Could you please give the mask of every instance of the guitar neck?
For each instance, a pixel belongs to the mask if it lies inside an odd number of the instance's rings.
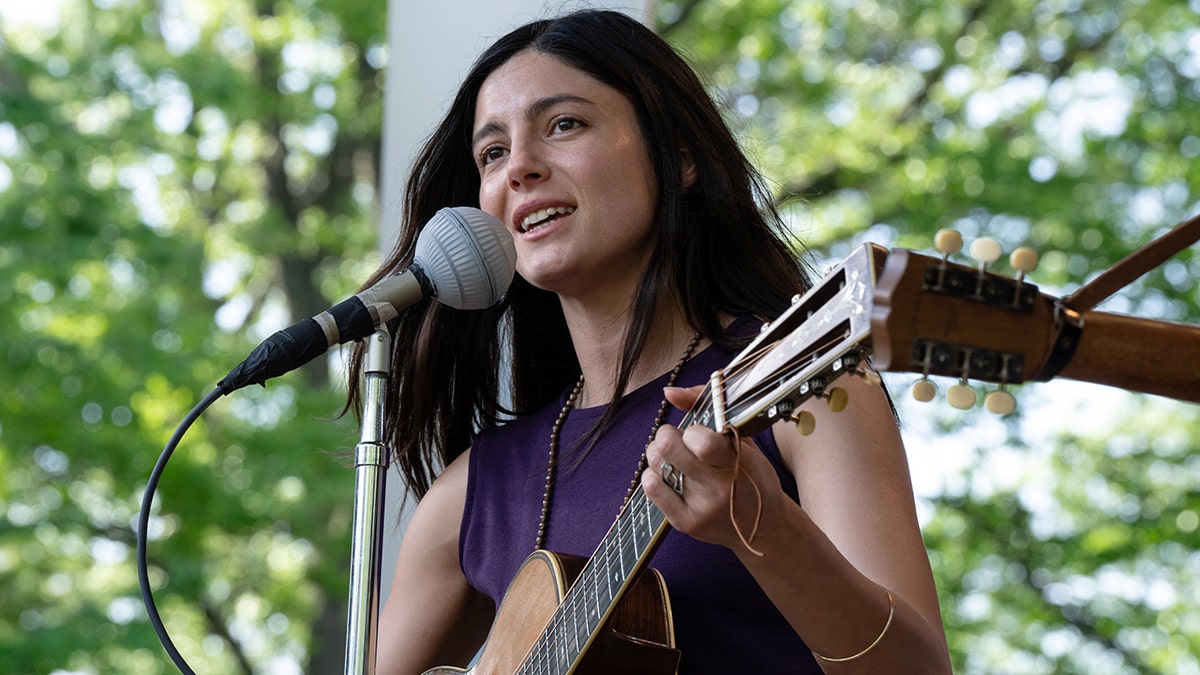
[[[1162,396],[1200,404],[1200,363],[1195,356],[1200,353],[1200,327],[1102,312],[1091,311],[1083,314],[1083,326],[1076,350],[1057,377],[1118,387],[1131,391]]]

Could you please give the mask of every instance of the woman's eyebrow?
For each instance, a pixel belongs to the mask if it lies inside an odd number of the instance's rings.
[[[550,108],[562,103],[578,103],[592,105],[592,100],[579,96],[565,93],[551,95],[538,99],[528,106],[524,112],[526,119],[534,120]],[[495,133],[504,131],[505,126],[497,121],[489,121],[472,135],[472,147],[477,144],[483,139]]]
[[[492,121],[487,123],[474,133],[471,143],[472,147],[476,146],[481,140],[496,133],[503,131],[505,127],[497,121]]]
[[[548,109],[556,105],[563,103],[578,103],[591,105],[592,101],[586,98],[576,95],[563,93],[547,96],[537,100],[527,107],[525,113],[527,119],[531,120],[535,119],[542,114]]]

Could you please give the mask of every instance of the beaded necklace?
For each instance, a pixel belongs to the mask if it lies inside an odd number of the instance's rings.
[[[548,466],[535,549],[543,549],[548,528],[558,457],[559,434],[584,385],[584,378],[582,373],[574,388],[564,404],[552,428],[549,441]],[[701,334],[696,332],[669,376],[666,387],[674,386],[684,366],[690,358],[701,338]],[[647,464],[646,453],[644,449],[626,495],[622,509],[632,496],[640,480],[641,475]],[[648,447],[665,418],[670,403],[664,398],[661,403],[646,444]]]

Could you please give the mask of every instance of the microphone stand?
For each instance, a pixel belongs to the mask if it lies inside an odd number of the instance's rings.
[[[383,409],[386,387],[389,380],[392,336],[381,326],[368,340],[364,364],[363,405],[360,443],[355,448],[355,496],[352,531],[352,544],[345,668],[346,675],[374,675],[375,659],[378,625],[379,590],[387,458],[388,453],[384,443],[384,421]]]

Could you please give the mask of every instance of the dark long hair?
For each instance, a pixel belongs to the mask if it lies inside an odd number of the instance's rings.
[[[677,293],[690,326],[717,344],[736,346],[722,331],[722,316],[749,315],[772,318],[786,308],[790,297],[808,286],[805,270],[790,246],[762,178],[749,163],[696,74],[667,43],[637,21],[619,12],[589,10],[529,23],[500,38],[474,63],[441,123],[418,156],[405,190],[402,234],[390,256],[363,288],[409,265],[419,231],[439,208],[450,205],[478,206],[479,176],[470,150],[477,96],[487,76],[516,54],[528,50],[550,55],[616,89],[633,104],[659,187],[654,248],[637,293],[612,403],[616,403],[646,342],[659,297]],[[439,468],[464,452],[476,431],[540,408],[557,398],[581,372],[557,297],[532,286],[518,275],[502,303],[490,309],[463,312],[428,300],[412,306],[390,324],[397,338],[392,356],[393,377],[386,405],[387,439],[410,490],[423,497]],[[364,348],[357,346],[350,365],[350,407],[356,407]],[[683,155],[694,164],[695,178],[685,187]],[[502,343],[510,358],[502,359]]]

